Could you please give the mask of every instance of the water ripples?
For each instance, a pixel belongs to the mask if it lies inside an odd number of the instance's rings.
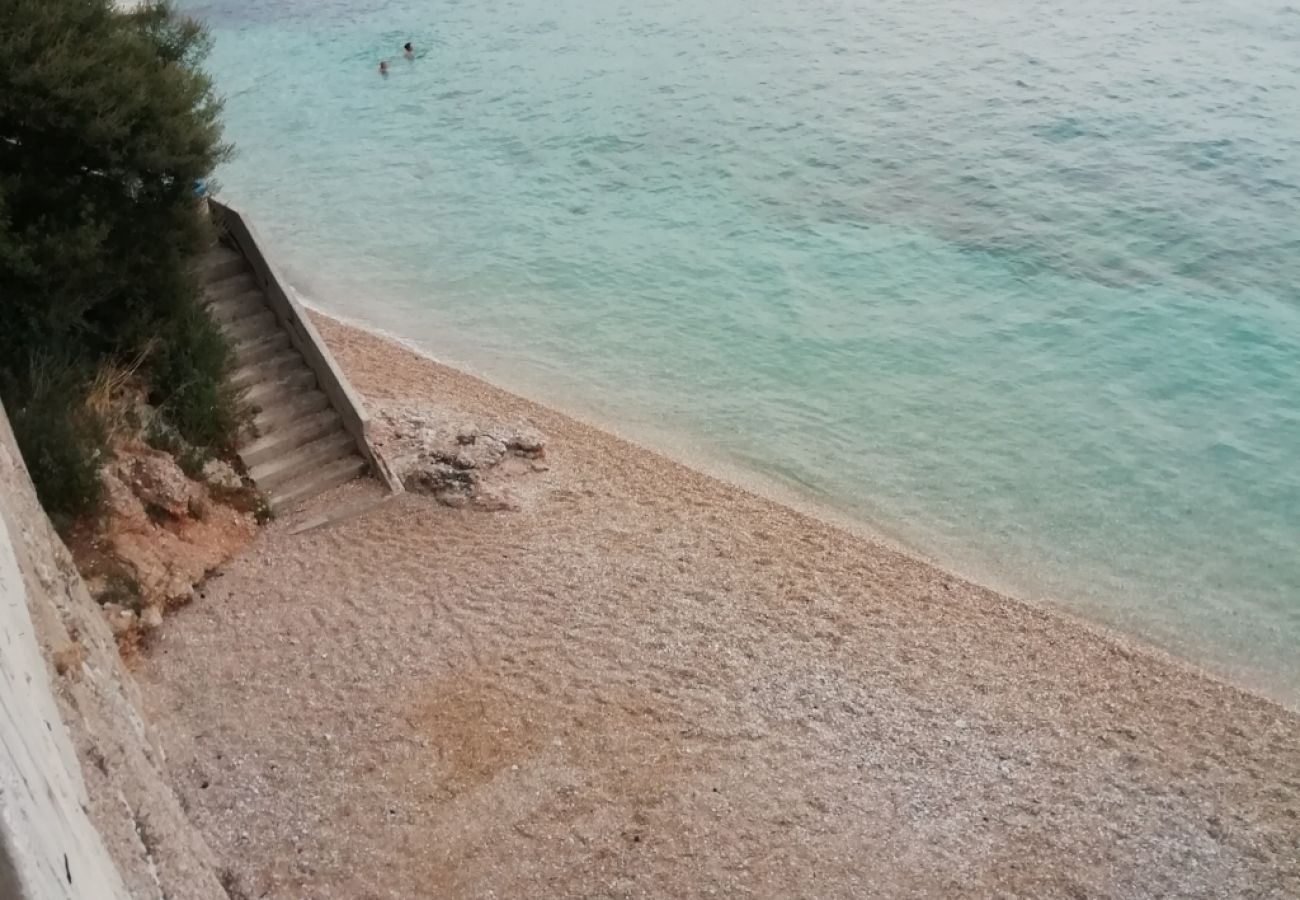
[[[597,10],[536,2],[213,0],[191,6],[211,22],[218,44],[212,61],[240,156],[220,175],[231,197],[252,210],[305,290],[326,306],[390,329],[512,385],[654,439],[665,434],[817,497],[981,577],[1132,629],[1288,697],[1300,691],[1300,349],[1300,19],[1292,6],[1161,0],[1139,6],[1108,0],[1073,7],[892,0],[866,8],[831,0],[803,4],[618,0]],[[409,38],[423,55],[380,80],[373,66]]]

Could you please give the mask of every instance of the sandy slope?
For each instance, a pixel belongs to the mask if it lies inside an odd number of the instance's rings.
[[[361,332],[323,320],[321,329],[371,404],[426,403],[464,421],[530,421],[548,436],[549,472],[518,475],[519,512],[456,511],[412,495],[319,530],[290,535],[292,521],[277,522],[169,625],[140,668],[145,693],[189,809],[250,897],[1133,897],[1300,897],[1300,716],[1182,668],[706,477]],[[329,501],[347,503],[367,489],[353,486]]]

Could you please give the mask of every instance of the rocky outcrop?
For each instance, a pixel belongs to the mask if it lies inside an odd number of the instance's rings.
[[[114,555],[129,568],[139,586],[144,606],[166,608],[187,600],[192,586],[249,542],[257,529],[252,516],[215,501],[205,485],[187,478],[170,456],[138,447],[120,456],[103,474],[109,499],[105,524],[107,541]]]
[[[226,900],[213,856],[182,811],[169,782],[161,752],[141,715],[138,692],[98,603],[89,594],[68,551],[42,511],[4,415],[0,409],[0,557],[12,561],[12,578],[0,574],[4,603],[3,688],[15,687],[0,705],[3,729],[0,789],[0,893],[6,897],[142,898],[148,900]],[[168,476],[145,479],[164,498]],[[8,784],[11,776],[21,783],[17,792]],[[30,642],[32,653],[20,650]]]
[[[210,464],[204,469],[210,484],[188,478],[171,455],[137,442],[127,442],[115,448],[114,457],[100,472],[105,491],[104,509],[95,520],[85,523],[73,534],[72,549],[80,570],[88,578],[93,595],[103,604],[106,618],[114,634],[125,643],[161,624],[164,611],[187,602],[195,585],[250,541],[257,530],[253,515],[220,501],[213,492],[225,496],[242,489],[239,477],[226,463]]]
[[[491,511],[510,511],[518,508],[520,501],[517,479],[524,475],[547,471],[544,437],[530,426],[457,422],[436,411],[410,408],[382,409],[371,423],[374,443],[382,450],[407,491],[429,494],[446,506]]]

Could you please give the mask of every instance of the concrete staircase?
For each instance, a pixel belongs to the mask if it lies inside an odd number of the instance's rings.
[[[241,438],[238,454],[258,488],[268,496],[272,509],[278,511],[361,475],[368,466],[326,394],[318,389],[316,376],[291,343],[289,334],[276,318],[243,255],[220,245],[203,258],[200,269],[207,307],[233,345],[237,368],[232,379],[253,413],[252,426]]]

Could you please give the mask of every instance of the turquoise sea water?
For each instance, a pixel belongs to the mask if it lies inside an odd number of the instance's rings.
[[[227,131],[240,153],[219,174],[225,198],[250,211],[301,290],[321,307],[389,330],[503,384],[638,434],[670,438],[867,523],[970,575],[1140,634],[1282,697],[1300,696],[1300,7],[1273,0],[1045,3],[1032,0],[819,0],[543,2],[539,0],[211,0],[187,5],[210,23],[217,44],[209,65],[227,99]],[[400,58],[406,39],[421,51],[414,63]],[[395,60],[389,78],[375,73],[381,56]]]

